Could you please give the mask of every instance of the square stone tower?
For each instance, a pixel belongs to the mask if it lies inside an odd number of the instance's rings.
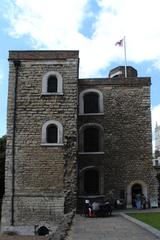
[[[9,81],[8,104],[7,146],[6,167],[5,194],[3,202],[2,219],[2,229],[4,230],[11,226],[15,226],[20,233],[34,234],[35,229],[44,226],[50,227],[54,231],[57,225],[61,220],[64,214],[75,208],[76,204],[76,179],[77,175],[76,171],[77,139],[77,117],[78,77],[78,68],[79,64],[78,51],[9,51]],[[52,221],[52,227],[49,225]]]
[[[79,209],[83,204],[85,199],[104,201],[104,199],[110,199],[114,204],[117,198],[125,207],[131,207],[135,206],[135,198],[136,194],[143,194],[148,198],[157,197],[157,193],[155,177],[155,173],[152,164],[152,143],[151,122],[150,99],[150,89],[151,79],[148,77],[138,77],[135,69],[131,67],[127,66],[127,77],[125,77],[124,71],[124,67],[120,66],[110,71],[108,78],[103,78],[79,79],[79,116],[78,120],[79,138],[78,166],[79,172]]]

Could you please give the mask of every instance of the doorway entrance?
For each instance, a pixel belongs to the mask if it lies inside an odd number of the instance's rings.
[[[90,169],[86,171],[85,170],[84,177],[84,190],[85,194],[90,195],[96,195],[100,193],[99,188],[99,172],[95,169]]]
[[[142,193],[142,188],[141,184],[136,183],[136,184],[133,185],[131,190],[132,192],[131,191],[132,195],[132,207],[136,207],[136,195],[139,194],[141,195]]]

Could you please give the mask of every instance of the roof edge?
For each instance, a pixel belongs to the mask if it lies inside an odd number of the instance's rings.
[[[46,60],[63,59],[78,59],[79,57],[79,51],[77,50],[37,50],[22,50],[24,51],[18,50],[10,50],[9,52],[9,56],[8,60],[42,60]]]

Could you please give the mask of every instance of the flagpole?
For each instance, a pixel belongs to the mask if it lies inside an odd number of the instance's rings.
[[[123,39],[124,41],[124,50],[125,64],[125,78],[127,78],[127,66],[126,53],[126,44],[125,35]]]

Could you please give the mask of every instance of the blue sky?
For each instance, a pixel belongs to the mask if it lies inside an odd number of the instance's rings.
[[[140,0],[82,0],[15,0],[0,0],[0,35],[1,39],[0,58],[0,137],[6,133],[6,119],[7,99],[8,77],[8,50],[42,50],[46,49],[56,50],[61,49],[80,50],[80,77],[107,77],[111,68],[124,64],[124,55],[123,48],[115,46],[115,43],[125,35],[126,39],[127,59],[127,64],[132,66],[138,70],[138,76],[150,76],[152,80],[151,96],[152,110],[152,125],[154,130],[156,120],[160,126],[160,49],[159,45],[160,41],[159,6],[159,0]]]

